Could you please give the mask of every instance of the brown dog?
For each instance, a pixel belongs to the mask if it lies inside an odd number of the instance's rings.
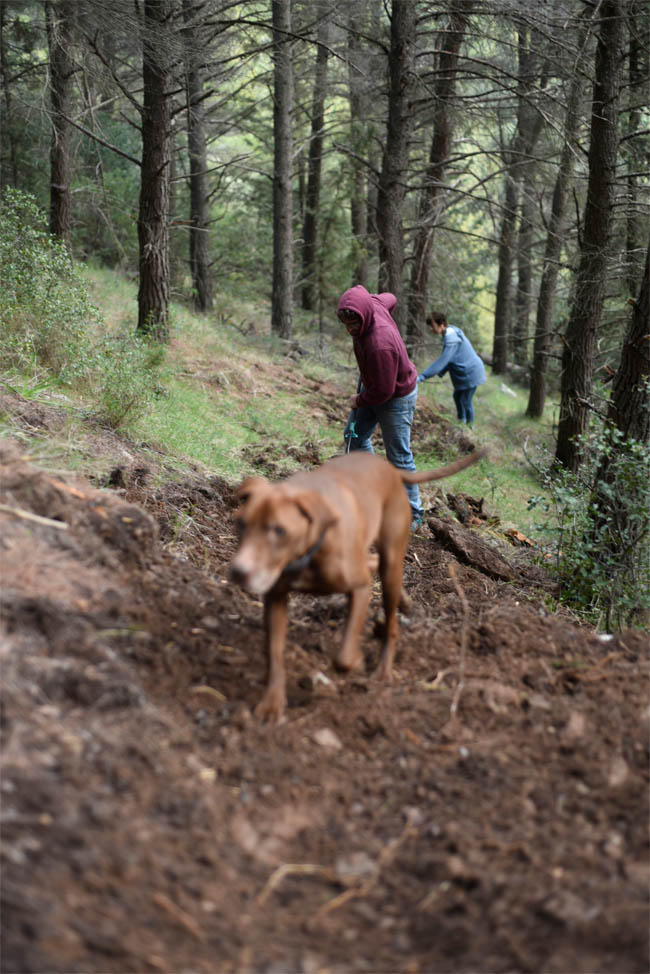
[[[371,571],[379,566],[385,615],[385,639],[377,676],[386,682],[391,681],[398,629],[397,608],[407,610],[411,602],[402,590],[403,562],[409,538],[411,511],[404,483],[421,483],[448,477],[477,462],[487,451],[481,450],[436,471],[411,472],[398,469],[379,456],[359,451],[334,458],[313,471],[298,473],[275,485],[262,478],[247,478],[237,492],[242,503],[236,519],[241,541],[230,567],[231,579],[253,594],[263,595],[268,673],[267,688],[254,713],[259,717],[276,723],[282,718],[286,704],[284,650],[288,617],[288,594],[291,590],[323,594],[337,592],[348,594],[348,616],[343,643],[336,659],[337,667],[347,671],[362,668],[364,659],[358,644],[371,596]],[[369,551],[375,543],[378,557]]]

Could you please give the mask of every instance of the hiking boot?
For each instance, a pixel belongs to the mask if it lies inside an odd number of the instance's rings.
[[[413,534],[419,533],[420,529],[422,525],[423,521],[422,517],[417,516],[413,517],[410,528],[410,533]]]

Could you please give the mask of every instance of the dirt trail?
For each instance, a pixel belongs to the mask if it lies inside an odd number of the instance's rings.
[[[412,540],[405,575],[416,608],[403,623],[395,686],[381,688],[366,676],[340,677],[330,666],[343,621],[344,598],[293,597],[288,651],[289,722],[269,731],[250,716],[264,681],[260,604],[226,583],[226,567],[233,550],[231,487],[196,475],[161,487],[141,456],[112,472],[112,490],[39,470],[13,441],[1,446],[0,510],[3,604],[0,650],[3,675],[2,871],[4,972],[381,972],[643,972],[648,970],[648,702],[647,637],[632,630],[608,640],[544,610],[546,581],[525,550],[498,545],[485,525],[472,528],[510,568],[507,578],[459,561],[432,528]],[[371,671],[378,654],[379,599],[374,598],[364,640]]]

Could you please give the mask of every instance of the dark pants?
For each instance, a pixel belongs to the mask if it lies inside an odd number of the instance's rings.
[[[458,419],[463,422],[472,425],[474,421],[474,413],[472,401],[477,386],[463,389],[454,389],[453,396],[456,406]]]
[[[410,445],[411,428],[417,400],[417,387],[409,394],[402,397],[396,397],[379,406],[373,407],[362,406],[353,411],[348,418],[345,433],[349,432],[350,424],[354,418],[356,437],[350,440],[350,449],[374,453],[371,441],[372,434],[378,424],[381,429],[387,459],[396,467],[411,471],[416,469]],[[414,517],[422,517],[423,511],[417,484],[405,485]]]

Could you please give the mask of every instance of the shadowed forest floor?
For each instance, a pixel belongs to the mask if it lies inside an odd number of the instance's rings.
[[[405,575],[414,613],[402,621],[396,683],[386,688],[366,676],[342,677],[330,665],[342,632],[345,598],[293,596],[288,641],[288,722],[277,728],[263,727],[250,715],[264,684],[261,604],[226,581],[233,548],[233,486],[199,471],[175,480],[130,443],[96,429],[98,467],[93,481],[40,469],[24,442],[30,432],[56,427],[57,413],[7,395],[2,402],[26,437],[1,443],[0,508],[3,608],[0,648],[3,674],[2,746],[3,970],[7,972],[395,972],[644,972],[648,970],[648,635],[632,629],[607,638],[546,607],[551,584],[527,547],[511,545],[494,517],[471,508],[464,526],[451,514],[453,481],[443,481],[439,507],[410,544]],[[421,409],[418,436],[470,449],[432,410]],[[380,600],[374,596],[364,638],[369,674],[378,659]],[[260,472],[273,473],[273,448],[259,450]],[[315,447],[296,459],[308,466],[323,460]],[[487,555],[479,562],[472,554],[471,539]]]

